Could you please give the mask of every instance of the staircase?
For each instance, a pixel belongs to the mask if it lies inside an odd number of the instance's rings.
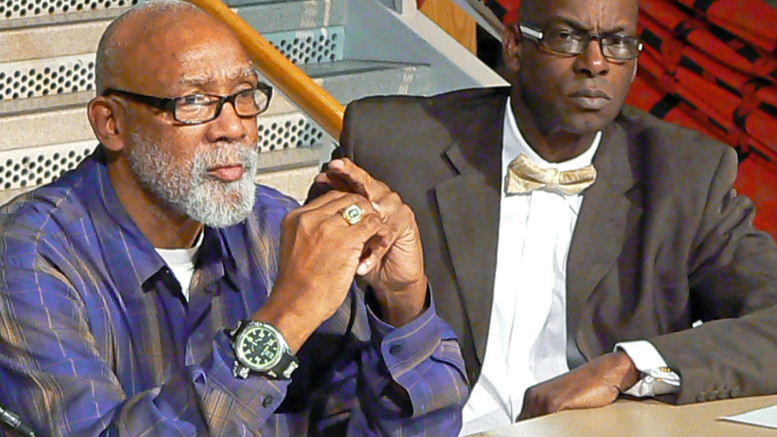
[[[94,94],[94,54],[100,35],[111,20],[141,0],[3,0],[0,4],[0,166],[0,205],[20,193],[51,181],[75,165],[95,148],[97,143],[88,124],[85,107]],[[431,94],[457,88],[499,84],[502,80],[416,10],[413,0],[232,0],[227,3],[302,69],[344,104],[359,97],[376,94]],[[277,92],[269,110],[259,118],[261,165],[257,180],[302,199],[318,167],[336,141],[281,93]]]

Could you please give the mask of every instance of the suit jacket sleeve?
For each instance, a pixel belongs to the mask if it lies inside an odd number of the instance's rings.
[[[703,322],[702,326],[650,339],[673,369],[678,370],[682,378],[682,389],[673,400],[679,403],[699,402],[721,398],[772,393],[777,392],[777,381],[774,372],[777,365],[777,247],[769,235],[753,228],[754,206],[748,198],[738,195],[732,186],[738,170],[734,150],[727,148],[721,156],[717,169],[711,179],[706,204],[687,259],[690,313]]]

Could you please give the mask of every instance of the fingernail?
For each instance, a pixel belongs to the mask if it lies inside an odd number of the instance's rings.
[[[344,168],[344,164],[341,160],[337,159],[330,161],[329,166],[331,168],[342,169]]]
[[[376,211],[376,212],[380,212],[380,208],[378,204],[374,202],[371,202],[371,203],[373,207]]]
[[[360,276],[362,276],[366,274],[369,270],[369,262],[365,261],[365,262],[360,263],[358,267],[357,266],[356,274]]]

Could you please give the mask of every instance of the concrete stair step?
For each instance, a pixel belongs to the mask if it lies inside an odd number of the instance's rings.
[[[86,156],[93,151],[96,143],[92,142],[73,143],[71,150],[64,151],[38,150],[34,157],[23,162],[13,162],[9,159],[0,160],[0,179],[5,180],[0,186],[0,205],[17,196],[38,186],[52,181],[65,171],[73,168]],[[319,171],[320,148],[308,148],[262,153],[260,163],[260,167],[255,179],[259,183],[272,186],[300,201],[304,200],[313,178]]]
[[[28,28],[40,26],[60,25],[70,23],[104,20],[109,20],[117,16],[133,5],[137,4],[143,0],[7,0],[3,0],[0,4],[0,29]]]
[[[0,131],[4,134],[0,139],[0,205],[15,195],[56,178],[63,172],[76,166],[97,145],[85,114],[85,104],[93,97],[94,55],[100,36],[110,21],[139,0],[3,0],[6,9],[0,8]],[[430,78],[427,65],[345,59],[347,9],[351,3],[345,0],[227,0],[228,4],[252,25],[259,27],[271,42],[339,100],[345,103],[367,94],[424,93]],[[301,200],[318,168],[322,150],[329,150],[335,141],[283,94],[277,91],[270,110],[259,118],[261,162],[256,180],[275,186]]]
[[[0,102],[0,114],[5,113],[0,119],[0,161],[4,151],[24,148],[73,142],[92,139],[93,135],[87,120],[85,109],[86,104],[93,94],[90,90],[78,93],[38,97],[19,101]],[[369,92],[376,94],[417,93],[423,91],[429,76],[427,66],[396,63],[345,60],[336,62],[306,65],[302,68],[341,102],[346,103]],[[278,147],[272,142],[286,138],[284,148],[305,147],[318,143],[323,137],[321,129],[307,116],[299,112],[298,108],[282,93],[276,92],[268,112],[259,117],[260,127],[264,126],[268,133],[263,150],[273,150]],[[293,129],[288,135],[285,131]]]
[[[345,104],[355,99],[366,95],[389,94],[423,94],[428,89],[431,78],[431,73],[428,65],[397,62],[388,62],[364,60],[345,60],[338,62],[305,65],[301,68],[318,82],[337,99]]]
[[[84,100],[78,104],[50,111],[26,112],[0,118],[0,129],[4,134],[0,141],[0,192],[5,198],[54,179],[63,172],[73,167],[97,145],[87,121],[84,106],[90,93],[73,94]],[[278,178],[277,184],[291,184],[286,187],[296,193],[310,180],[305,179],[310,172],[315,173],[323,145],[326,150],[336,141],[305,114],[301,113],[286,97],[279,93],[269,112],[258,119],[262,157],[260,172],[264,178]],[[369,92],[387,94],[414,92],[424,88],[428,75],[427,66],[396,63],[345,60],[331,63],[311,64],[304,67],[307,72],[344,103]],[[40,131],[45,131],[47,136],[41,136]]]
[[[0,30],[0,63],[16,62],[31,59],[51,58],[95,52],[100,38],[109,21],[96,21],[80,22],[64,25],[40,26],[13,28]]]
[[[264,34],[283,31],[303,30],[322,27],[341,26],[346,22],[347,8],[345,1],[339,0],[247,0],[243,1],[237,0],[232,0],[225,2],[236,10],[241,17]]]
[[[96,45],[91,51],[84,53],[5,62],[0,64],[0,116],[9,114],[26,112],[71,105],[89,99],[94,88],[94,60]],[[328,63],[341,60],[343,56],[345,34],[343,26],[330,27],[268,33],[265,36],[295,63],[302,66],[310,64],[324,62]],[[86,28],[80,26],[77,30],[82,33],[101,32],[101,28],[94,26]]]
[[[0,63],[26,59],[35,59],[81,53],[93,53],[103,30],[116,17],[141,0],[3,0],[0,4]],[[250,1],[227,1],[241,16],[254,26],[258,25],[262,33],[302,30],[343,25],[346,15],[344,2],[336,0],[314,0],[266,1],[254,0]]]
[[[303,113],[295,112],[264,117],[257,120],[260,138],[258,146],[262,156],[261,171],[274,171],[312,164],[318,162],[320,145],[331,144],[335,140]],[[97,145],[97,139],[90,138],[53,144],[37,145],[11,149],[0,152],[0,190],[5,190],[35,186],[51,181],[65,171],[72,168]],[[76,114],[68,114],[71,118],[76,119]]]
[[[3,0],[0,4],[0,29],[26,28],[92,21],[109,21],[119,15],[130,7],[143,2],[145,0]],[[320,26],[320,20],[330,20],[344,17],[344,2],[335,0],[226,0],[225,3],[234,9],[255,10],[265,8],[269,17],[273,19],[272,25],[287,25],[275,29],[289,29]],[[297,22],[301,24],[288,27],[286,19],[290,19],[289,23]],[[298,18],[298,11],[304,11],[303,19]],[[303,23],[311,23],[304,27]]]

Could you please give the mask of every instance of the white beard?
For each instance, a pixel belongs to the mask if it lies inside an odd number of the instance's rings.
[[[251,145],[244,142],[223,142],[215,145],[206,152],[195,155],[194,159],[188,163],[181,163],[172,156],[169,145],[162,146],[135,130],[130,134],[134,144],[130,151],[128,158],[131,168],[138,177],[142,186],[155,194],[178,211],[190,218],[211,227],[226,227],[242,222],[250,215],[256,201],[256,189],[253,179],[258,167],[258,151],[255,145]],[[207,176],[206,172],[209,167],[228,163],[238,163],[244,166],[244,173],[238,181],[224,182]]]

